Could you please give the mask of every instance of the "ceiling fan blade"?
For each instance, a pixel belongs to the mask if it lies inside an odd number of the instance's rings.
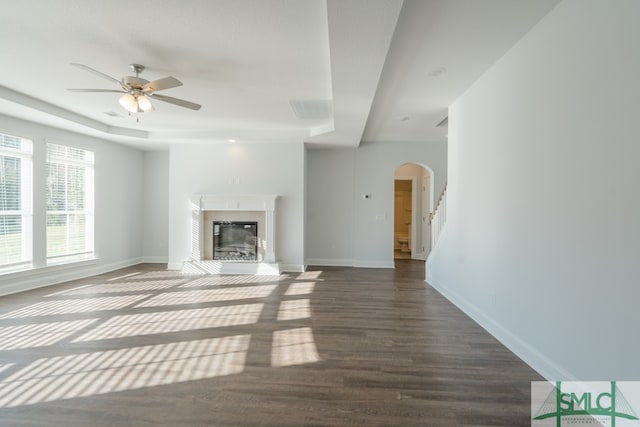
[[[89,72],[101,77],[111,82],[115,83],[119,85],[121,84],[119,80],[112,77],[99,71],[85,65],[76,63],[71,63],[71,65],[75,66]]]
[[[146,94],[153,99],[155,99],[169,103],[194,110],[199,110],[201,107],[201,105],[195,103],[180,99],[153,93]]]
[[[144,85],[142,89],[145,93],[149,93],[161,90],[177,87],[184,84],[174,77],[170,76],[161,79],[155,80]]]
[[[67,89],[68,91],[75,92],[108,92],[119,93],[123,93],[123,91],[121,90],[101,89],[77,89],[73,88],[71,89]]]

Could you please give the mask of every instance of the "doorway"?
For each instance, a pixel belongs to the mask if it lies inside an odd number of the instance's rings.
[[[412,235],[413,198],[412,191],[413,184],[412,180],[402,179],[396,179],[394,191],[394,259],[412,259],[412,253],[411,246],[412,240]]]
[[[393,243],[394,259],[404,259],[425,260],[430,250],[430,225],[429,221],[432,203],[431,172],[426,168],[418,164],[409,163],[401,166],[396,170],[394,178],[394,239]]]

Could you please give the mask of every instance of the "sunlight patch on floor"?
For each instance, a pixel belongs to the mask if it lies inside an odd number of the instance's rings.
[[[315,286],[315,282],[295,282],[290,285],[285,293],[286,296],[304,295],[313,293],[314,288]]]
[[[186,275],[179,271],[173,270],[162,270],[158,271],[150,271],[138,274],[134,277],[129,277],[125,279],[127,280],[136,281],[153,279],[157,280],[178,279],[184,278],[188,279],[193,277],[193,275]]]
[[[203,263],[195,262],[184,262],[180,271],[182,274],[189,275],[201,275],[205,274],[210,275],[217,275],[221,273],[222,269],[221,263],[214,263],[212,262],[207,264]]]
[[[39,301],[0,315],[0,351],[16,352],[36,347],[32,356],[40,359],[23,358],[17,363],[0,363],[0,408],[13,407],[177,383],[240,373],[244,372],[251,335],[247,334],[246,325],[258,324],[263,314],[267,322],[256,327],[269,329],[266,336],[271,336],[271,366],[277,368],[315,363],[320,360],[311,327],[281,330],[289,321],[288,327],[309,324],[312,314],[310,297],[322,272],[315,271],[300,274],[292,284],[292,276],[231,275],[195,277],[176,272],[153,272],[124,274],[105,281],[88,283],[47,295]],[[76,315],[72,321],[65,317],[48,319],[43,316]],[[157,339],[174,341],[169,343],[152,344]],[[202,338],[212,333],[216,338]],[[160,335],[187,332],[183,335]],[[270,307],[265,316],[265,303]],[[136,347],[120,348],[130,344]],[[195,307],[180,307],[189,304]]]
[[[96,319],[86,319],[82,320],[65,321],[0,327],[0,350],[22,349],[27,348],[51,345],[75,333],[96,321]]]
[[[193,280],[180,286],[180,288],[203,287],[209,286],[232,285],[239,285],[257,283],[264,283],[275,282],[285,280],[288,276],[284,275],[278,276],[267,276],[245,275],[224,275],[220,276],[207,276]]]
[[[8,363],[10,364],[0,364],[0,373],[7,369],[8,369],[15,365],[12,363]]]
[[[123,282],[103,284],[95,284],[86,286],[80,289],[74,289],[58,293],[53,295],[57,296],[62,295],[68,296],[75,295],[87,295],[107,293],[116,293],[140,291],[147,291],[167,289],[173,287],[183,284],[188,279],[173,279],[169,280],[160,280],[137,282]]]
[[[221,327],[253,324],[257,322],[263,307],[261,303],[183,310],[125,315],[116,316],[74,340],[71,342],[78,342],[155,334]]]
[[[136,276],[138,276],[142,273],[138,272],[131,272],[133,273],[126,274],[122,276],[115,277],[107,280],[109,282],[118,280],[127,279]]]
[[[316,346],[311,328],[306,327],[304,328],[297,328],[273,332],[273,339],[271,361],[272,367],[284,367],[318,362],[320,359]]]
[[[184,304],[192,304],[212,302],[230,301],[234,300],[258,298],[268,297],[278,285],[264,285],[262,286],[254,286],[214,289],[164,293],[158,295],[146,301],[140,303],[135,307],[146,307],[169,306]]]
[[[314,271],[306,271],[298,275],[296,279],[299,280],[318,280],[319,278],[323,273],[322,271],[318,270]]]
[[[280,304],[277,319],[279,321],[287,320],[304,319],[311,317],[310,303],[309,299],[299,299],[295,300],[282,301]]]
[[[17,310],[12,311],[1,316],[0,319],[4,319],[30,317],[89,312],[108,310],[115,310],[123,308],[136,302],[148,297],[148,294],[140,295],[87,298],[83,299],[72,299],[49,301],[39,302]]]
[[[46,295],[44,296],[47,297],[52,297],[62,295],[67,293],[68,292],[73,292],[78,291],[85,288],[92,286],[94,286],[90,284],[86,284],[88,285],[83,285],[67,290],[65,290]]]
[[[137,347],[115,350],[39,359],[14,373],[0,383],[0,407],[11,407],[108,393],[176,383],[241,373],[244,369],[246,356],[250,340],[250,335],[236,335],[226,337]]]

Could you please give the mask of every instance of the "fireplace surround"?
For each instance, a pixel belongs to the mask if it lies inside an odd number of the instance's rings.
[[[191,253],[189,267],[206,272],[220,274],[245,274],[276,275],[280,274],[280,267],[276,261],[275,246],[275,233],[276,195],[256,196],[229,196],[205,194],[199,194],[190,196],[192,214]],[[215,224],[220,222],[256,223],[255,259],[215,259],[214,240]]]

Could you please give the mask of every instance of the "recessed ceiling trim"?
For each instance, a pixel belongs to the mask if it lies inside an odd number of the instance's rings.
[[[298,99],[291,99],[289,103],[294,114],[299,120],[318,119],[326,119],[331,118],[333,113],[331,100],[309,99],[304,100]]]
[[[0,86],[0,97],[6,100],[22,106],[29,108],[66,120],[103,132],[107,132],[108,126],[100,122],[54,105],[30,96],[2,86]]]
[[[356,147],[360,144],[373,102],[379,81],[403,2],[399,0],[373,0],[359,1],[327,0],[333,110],[335,131],[308,138],[305,142],[312,143]]]

